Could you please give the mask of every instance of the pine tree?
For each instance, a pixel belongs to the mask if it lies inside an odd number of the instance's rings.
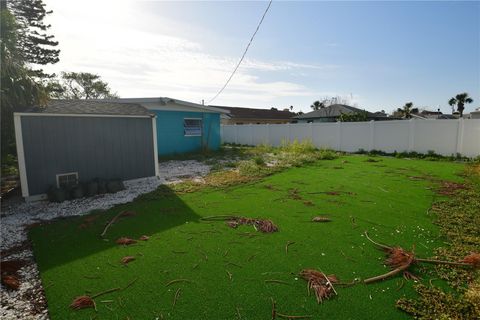
[[[52,26],[47,24],[42,20],[53,11],[47,11],[42,0],[9,0],[8,7],[14,15],[21,29],[18,39],[18,46],[26,62],[30,64],[43,65],[58,63],[60,50],[56,49],[58,42],[54,40],[54,36],[48,34],[48,29]],[[42,69],[32,70],[33,74],[41,78],[49,76],[44,73]]]

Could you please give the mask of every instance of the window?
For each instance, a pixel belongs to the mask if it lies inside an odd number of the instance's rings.
[[[184,136],[201,136],[202,134],[202,120],[200,119],[184,119]]]
[[[78,184],[78,172],[71,172],[73,173],[58,174],[56,175],[57,185],[58,188],[63,187],[67,187],[72,186]]]

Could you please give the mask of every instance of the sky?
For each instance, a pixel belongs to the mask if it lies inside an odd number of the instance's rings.
[[[49,10],[54,10],[47,20],[52,26],[50,30],[60,44],[60,62],[46,69],[52,72],[69,71],[97,73],[122,97],[168,97],[200,103],[241,107],[269,108],[274,107],[281,109],[292,106],[294,111],[308,111],[313,101],[331,96],[342,96],[351,104],[370,111],[384,110],[389,112],[411,101],[418,107],[449,112],[448,99],[458,93],[467,91],[476,102],[466,107],[466,113],[480,106],[480,2],[415,1],[411,2],[376,1],[369,2],[281,1],[274,0],[242,64],[225,90],[215,100],[210,101],[224,84],[238,62],[268,4],[264,1],[250,2],[229,2],[223,1],[185,2],[101,0],[89,1],[44,0]]]

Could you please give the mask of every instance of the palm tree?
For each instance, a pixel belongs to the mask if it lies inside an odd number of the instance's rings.
[[[314,110],[318,110],[324,108],[325,108],[325,104],[324,103],[317,100],[318,101],[313,102],[313,103],[310,107]]]
[[[464,106],[467,103],[473,103],[473,99],[465,92],[466,93],[461,93],[456,95],[456,96],[451,98],[448,103],[451,106],[457,105],[457,110],[460,114],[460,118],[463,116]]]
[[[412,116],[413,111],[416,109],[417,111],[419,110],[415,108],[414,110],[413,107],[413,103],[411,102],[407,102],[402,108],[398,108],[397,111],[398,112],[405,118],[410,119]]]

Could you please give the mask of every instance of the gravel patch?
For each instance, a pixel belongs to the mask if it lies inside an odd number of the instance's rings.
[[[108,209],[118,204],[130,202],[138,196],[155,190],[160,184],[177,183],[189,178],[199,179],[209,173],[210,166],[198,161],[193,160],[181,161],[174,160],[160,163],[160,177],[153,177],[129,181],[125,182],[125,190],[112,194],[101,195],[94,197],[67,201],[60,203],[51,203],[44,201],[29,203],[17,201],[13,201],[2,204],[1,222],[0,226],[1,234],[0,248],[2,252],[2,261],[26,260],[27,264],[17,271],[21,284],[17,291],[7,289],[2,285],[0,293],[0,319],[7,319],[48,320],[48,312],[42,286],[32,252],[27,240],[26,226],[33,224],[58,218],[85,214],[95,209]]]

